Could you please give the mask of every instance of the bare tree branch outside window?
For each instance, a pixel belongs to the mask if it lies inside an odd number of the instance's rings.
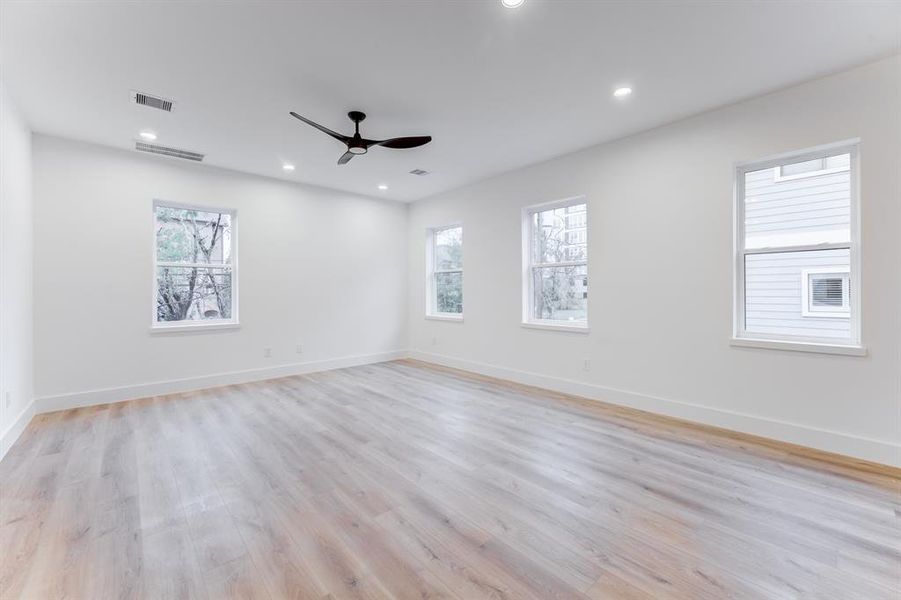
[[[157,297],[156,317],[158,322],[232,319],[232,214],[162,206],[157,206],[155,211],[156,227],[157,263],[156,267]]]
[[[532,241],[531,245],[532,309],[532,318],[539,320],[568,321],[587,321],[587,307],[588,289],[586,204],[576,204],[532,213],[531,220]]]
[[[463,228],[458,226],[433,230],[433,278],[435,312],[442,314],[463,314]]]

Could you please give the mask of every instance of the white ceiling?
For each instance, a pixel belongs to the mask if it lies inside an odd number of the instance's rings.
[[[644,2],[529,0],[519,9],[506,9],[496,0],[245,2],[1,2],[0,54],[6,86],[36,131],[130,149],[139,130],[149,128],[160,134],[157,143],[206,153],[208,164],[371,195],[414,200],[502,172],[884,56],[901,49],[901,2],[827,1]],[[368,113],[361,132],[371,138],[429,134],[434,142],[412,151],[377,148],[341,167],[334,164],[344,149],[340,143],[288,116],[292,109],[337,131],[352,131],[345,113],[354,108]],[[176,101],[172,114],[130,104],[129,89],[159,94]],[[614,87],[630,84],[636,92],[626,102],[611,98]],[[432,172],[424,178],[407,174],[416,167]],[[294,173],[282,172],[283,160],[296,164]],[[375,189],[380,182],[391,186],[386,193]]]

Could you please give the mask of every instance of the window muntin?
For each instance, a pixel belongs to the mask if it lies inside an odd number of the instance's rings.
[[[462,317],[463,311],[463,227],[456,225],[430,229],[428,237],[429,259],[427,315],[435,316]]]
[[[856,259],[857,235],[855,172],[856,145],[843,144],[740,167],[737,171],[737,209],[736,316],[735,337],[777,341],[823,343],[853,346],[859,344]],[[824,305],[826,292],[832,305]],[[837,293],[840,305],[835,307]]]
[[[185,206],[155,202],[154,207],[154,280],[153,325],[157,328],[189,325],[193,326],[237,323],[235,284],[235,211]]]
[[[587,326],[588,310],[587,223],[587,205],[584,199],[579,199],[528,208],[524,215],[524,235],[526,239],[524,322],[565,325],[583,328]]]

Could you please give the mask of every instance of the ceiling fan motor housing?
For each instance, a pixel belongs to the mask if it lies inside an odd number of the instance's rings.
[[[355,133],[353,137],[347,144],[349,152],[356,155],[361,155],[367,153],[368,149],[364,143],[359,133],[359,123],[366,118],[365,112],[357,111],[349,111],[348,116],[355,124]]]

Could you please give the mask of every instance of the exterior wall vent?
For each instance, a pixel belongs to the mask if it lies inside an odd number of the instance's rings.
[[[171,112],[173,107],[173,101],[168,99],[137,91],[131,91],[131,99],[137,104],[154,108],[168,112]]]
[[[419,176],[424,176],[429,174],[429,172],[425,170],[421,169],[414,169],[410,171],[408,173]]]
[[[206,155],[190,151],[137,141],[134,148],[139,151],[199,162],[203,160]]]

